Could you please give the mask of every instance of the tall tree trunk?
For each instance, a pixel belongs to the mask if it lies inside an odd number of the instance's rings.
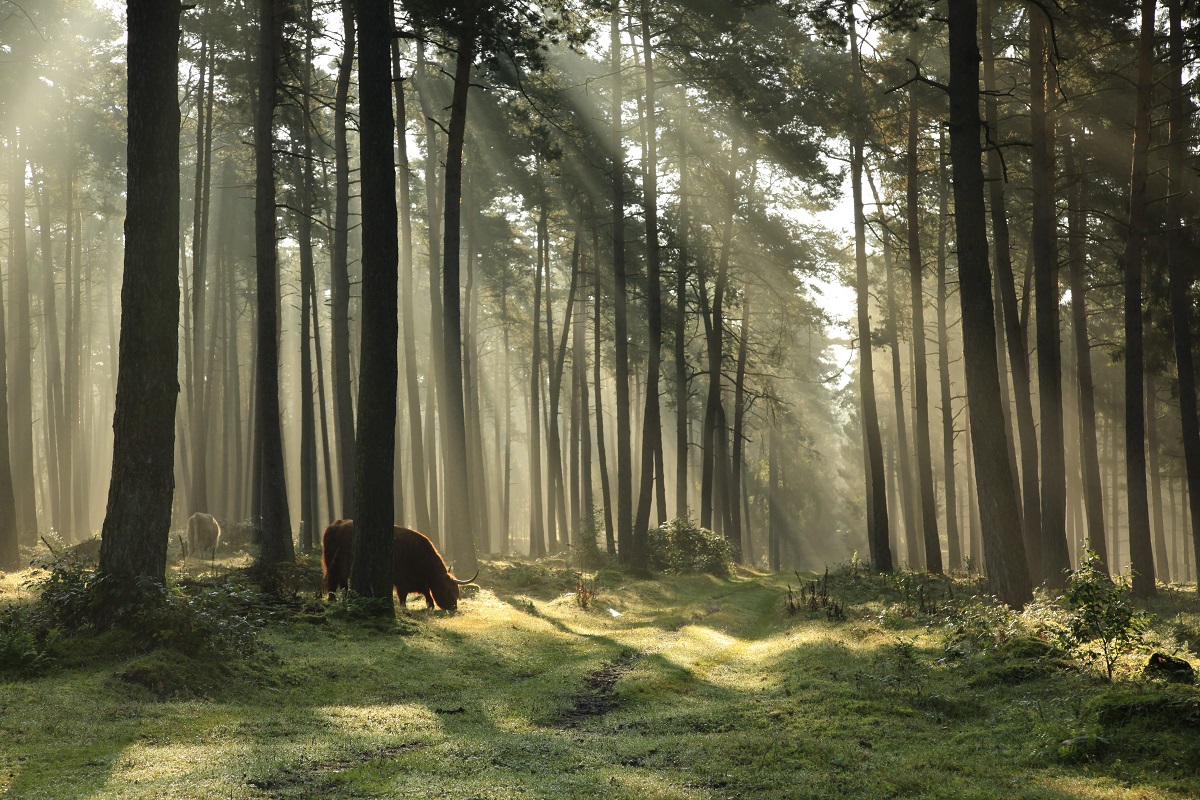
[[[780,507],[781,499],[778,458],[777,453],[779,436],[776,423],[772,423],[769,433],[768,456],[768,567],[771,571],[778,572],[780,568],[780,544],[782,523],[785,511]]]
[[[341,494],[337,517],[349,519],[354,516],[355,478],[355,422],[351,380],[349,319],[350,285],[348,266],[349,208],[349,157],[347,145],[347,106],[354,59],[356,29],[353,2],[342,2],[341,7],[343,27],[343,47],[338,66],[334,113],[335,204],[330,258],[331,346],[331,379],[333,386],[333,408]]]
[[[1036,430],[1034,423],[1026,337],[1016,296],[1005,198],[1003,166],[998,148],[990,147],[988,151],[988,184],[995,258],[996,279],[1001,291],[1002,307],[1013,385],[1020,448],[1022,497],[1017,509],[1022,518],[1028,575],[1034,584],[1040,583],[1044,577],[1041,570],[1041,505],[1038,478],[1038,450]],[[983,23],[982,54],[987,128],[994,139],[998,127],[998,111],[996,99],[995,61],[992,42],[992,0],[983,0]]]
[[[592,479],[592,446],[585,329],[587,320],[586,303],[586,291],[578,291],[577,296],[577,307],[573,315],[574,325],[572,336],[573,353],[574,389],[577,399],[575,415],[580,429],[580,452],[579,456],[580,474],[578,480],[580,500],[575,523],[580,528],[593,522],[594,502]],[[593,255],[591,266],[594,271],[598,271],[598,265]],[[582,273],[576,278],[582,283],[584,277]]]
[[[259,20],[259,68],[254,130],[255,158],[255,231],[258,351],[256,381],[257,428],[261,443],[261,546],[258,563],[268,571],[276,564],[295,560],[285,476],[279,395],[279,305],[273,123],[275,114],[279,56],[282,40],[280,3],[276,0],[261,0]]]
[[[866,459],[868,542],[872,568],[879,572],[891,572],[893,568],[886,489],[886,480],[873,373],[873,348],[870,319],[870,293],[866,246],[866,223],[863,211],[863,179],[864,145],[867,121],[864,115],[856,115],[851,124],[851,176],[855,247],[857,311],[857,334],[859,353],[859,395]],[[847,13],[854,80],[853,89],[853,108],[863,109],[866,104],[856,25],[854,0],[847,0]]]
[[[394,39],[392,45],[396,114],[399,191],[401,310],[401,326],[403,341],[405,373],[405,396],[408,412],[414,504],[418,531],[431,531],[430,521],[419,381],[417,370],[416,341],[414,317],[415,294],[413,268],[413,246],[411,184],[411,169],[408,155],[406,114],[404,92],[404,80],[399,77],[400,59],[398,39]]]
[[[688,458],[689,454],[688,425],[690,414],[686,352],[687,296],[690,215],[688,153],[686,132],[680,139],[679,187],[678,254],[675,289],[676,299],[673,350],[676,398],[676,485],[675,514],[677,518],[684,519],[689,517],[688,493]]]
[[[311,215],[312,211],[311,188],[311,148],[310,144],[308,94],[305,88],[302,98],[305,107],[298,123],[303,129],[300,138],[302,145],[302,159],[294,160],[294,180],[300,195],[297,230],[300,259],[301,285],[300,375],[301,387],[299,403],[301,419],[300,464],[301,491],[300,508],[300,547],[309,553],[315,546],[317,520],[316,423],[314,410],[312,349],[312,310],[310,306],[315,281],[314,276]]]
[[[702,283],[703,306],[709,383],[702,436],[702,453],[704,460],[702,475],[701,510],[702,526],[723,532],[733,551],[735,561],[741,561],[740,541],[732,538],[735,533],[727,523],[730,509],[729,484],[729,458],[726,417],[722,401],[722,374],[724,359],[724,303],[728,287],[734,223],[739,199],[739,141],[736,135],[731,138],[728,174],[725,179],[726,203],[721,241],[721,250],[711,303],[707,302],[707,287]],[[754,164],[756,156],[747,152],[747,163]],[[714,513],[719,524],[714,528]]]
[[[601,306],[602,290],[599,263],[598,221],[593,218],[592,231],[592,246],[594,269],[593,315],[593,376],[595,400],[596,433],[598,468],[600,473],[602,494],[602,503],[605,525],[607,552],[611,555],[616,555],[616,541],[612,511],[612,502],[609,473],[606,454],[607,449],[604,422],[604,408],[601,378],[601,345],[602,339],[601,316]]]
[[[1160,487],[1159,448],[1157,426],[1157,405],[1155,389],[1155,380],[1152,374],[1146,374],[1146,409],[1149,483],[1155,568],[1157,576],[1165,583],[1171,583],[1171,574],[1169,566],[1168,549],[1164,531],[1162,501]]]
[[[16,570],[20,567],[19,538],[10,461],[10,449],[6,338],[6,328],[3,281],[0,281],[0,570]],[[15,238],[25,234],[24,227],[14,228],[10,222],[10,235]],[[10,138],[10,155],[16,158],[15,136]]]
[[[59,441],[60,432],[66,429],[62,376],[62,362],[59,334],[52,242],[53,238],[49,204],[48,178],[44,169],[41,180],[34,183],[35,199],[39,217],[42,279],[42,307],[40,332],[43,343],[43,359],[46,376],[43,406],[46,434],[46,468],[49,480],[48,508],[52,529],[62,534],[66,526],[63,515],[69,482],[70,454],[65,452]]]
[[[537,228],[537,266],[534,277],[535,291],[531,316],[533,320],[532,353],[530,371],[529,461],[530,479],[530,514],[529,555],[535,559],[547,554],[545,534],[542,492],[542,469],[540,400],[541,392],[541,322],[540,307],[542,287],[542,270],[549,267],[545,253],[548,249],[547,232],[548,202],[544,194],[541,199]]]
[[[658,212],[657,128],[654,65],[651,43],[650,8],[647,0],[642,0],[640,14],[645,84],[645,113],[643,133],[645,148],[643,175],[643,205],[646,228],[647,373],[642,431],[640,491],[632,539],[633,551],[628,563],[636,569],[649,569],[648,534],[654,486],[654,454],[661,450],[660,384],[662,337],[662,314]]]
[[[1041,573],[1049,588],[1064,586],[1067,571],[1071,566],[1065,531],[1066,478],[1062,399],[1062,373],[1059,313],[1060,300],[1057,249],[1057,216],[1054,191],[1054,128],[1047,109],[1051,88],[1046,67],[1049,56],[1045,35],[1046,21],[1040,12],[1030,9],[1031,119],[1032,142],[1030,167],[1033,194],[1032,249],[1036,298],[1036,328],[1041,445]]]
[[[425,180],[428,233],[428,255],[430,298],[430,346],[433,358],[433,380],[427,382],[427,401],[425,409],[426,442],[425,446],[431,525],[436,533],[441,523],[440,516],[438,455],[435,420],[435,411],[440,414],[437,403],[438,397],[445,389],[445,366],[442,264],[442,231],[438,228],[442,218],[442,208],[438,199],[437,154],[437,123],[433,113],[432,84],[427,74],[423,39],[417,38],[417,92],[424,119],[425,143]],[[445,447],[444,430],[441,446]]]
[[[1080,429],[1080,452],[1083,488],[1088,530],[1088,546],[1101,559],[1104,569],[1108,571],[1108,552],[1104,530],[1103,487],[1101,481],[1097,442],[1095,401],[1091,359],[1091,347],[1087,329],[1086,288],[1086,258],[1087,218],[1085,195],[1085,179],[1073,152],[1068,149],[1067,168],[1071,177],[1067,192],[1068,212],[1068,258],[1070,266],[1070,278],[1072,325],[1077,356],[1076,360]]]
[[[923,263],[920,244],[918,143],[919,109],[915,93],[910,88],[907,166],[907,218],[912,316],[913,376],[915,412],[914,425],[914,439],[917,458],[920,503],[918,508],[923,538],[926,570],[935,574],[943,574],[942,558],[937,521],[937,504],[934,492],[930,437],[927,365],[924,320]]]
[[[1013,392],[1016,408],[1016,425],[1021,445],[1021,467],[1019,473],[1022,499],[1019,508],[1024,523],[1026,563],[1033,583],[1042,583],[1042,501],[1038,484],[1038,457],[1037,432],[1033,424],[1033,408],[1024,324],[1022,324],[1016,294],[1012,249],[1009,245],[1008,214],[1004,197],[1004,176],[1000,153],[996,148],[988,148],[988,177],[992,235],[996,257],[996,283],[1000,288],[1001,310],[1013,379]],[[999,125],[996,98],[995,60],[991,42],[992,0],[983,0],[984,15],[983,36],[983,61],[985,98],[984,108],[990,136],[994,138]]]
[[[397,311],[398,263],[394,117],[391,103],[392,81],[390,44],[393,19],[391,6],[368,0],[356,0],[355,10],[358,27],[360,119],[359,129],[362,197],[362,313],[357,426],[355,447],[354,504],[356,514],[350,580],[351,588],[366,596],[389,599],[379,612],[391,617],[393,586],[393,531],[398,322]]]
[[[323,365],[324,353],[321,343],[319,305],[314,281],[310,286],[310,306],[312,318],[312,327],[314,342],[319,422],[321,434],[321,443],[324,485],[325,489],[325,503],[326,517],[317,517],[318,523],[314,533],[322,527],[320,520],[327,518],[332,519],[334,515],[335,502],[334,497],[334,486],[326,397],[326,390]]]
[[[552,361],[549,366],[548,431],[548,451],[550,462],[550,481],[553,488],[550,499],[552,515],[557,509],[558,524],[563,534],[557,544],[551,536],[551,547],[561,545],[564,549],[568,544],[569,527],[564,489],[565,485],[562,457],[559,416],[562,382],[565,366],[566,349],[578,279],[581,253],[581,232],[577,226],[575,233],[572,253],[570,282],[563,323],[557,346],[554,345],[551,308],[549,303],[550,291],[550,274],[548,261],[546,273],[546,301],[547,351]],[[552,531],[556,528],[551,524]]]
[[[462,189],[462,168],[468,97],[476,45],[476,0],[462,0],[461,9],[463,24],[459,36],[447,138],[447,155],[445,171],[443,262],[443,346],[445,379],[441,386],[441,409],[447,498],[444,515],[445,539],[449,556],[455,560],[460,570],[473,570],[476,565],[475,524],[468,469],[464,391],[460,289],[460,228]]]
[[[743,531],[741,510],[742,506],[744,466],[744,432],[746,408],[746,392],[745,388],[748,357],[748,349],[751,305],[749,285],[743,286],[742,319],[734,386],[734,419],[732,431],[731,464],[730,462],[734,514],[732,514],[733,528],[732,536],[739,542],[739,551],[744,555],[744,563],[753,563],[753,558],[749,554],[750,531]]]
[[[899,311],[895,293],[895,273],[891,234],[885,220],[881,219],[880,232],[886,276],[887,341],[891,354],[895,427],[900,465],[897,469],[900,508],[905,524],[904,529],[908,569],[919,570],[924,567],[921,527],[919,523],[918,495],[913,484],[912,466],[907,429],[899,335]],[[876,205],[882,215],[883,204],[872,175],[868,173],[867,177]]]
[[[127,206],[120,347],[114,427],[114,454],[98,571],[127,586],[142,578],[164,582],[173,485],[174,431],[177,397],[179,285],[176,269],[179,251],[179,117],[177,91],[180,4],[150,0],[128,0],[128,111]]]
[[[633,553],[632,446],[630,411],[629,374],[625,235],[625,162],[622,129],[622,65],[620,36],[621,0],[613,0],[610,21],[611,64],[613,84],[611,102],[612,213],[614,292],[614,330],[615,346],[617,498],[616,533],[618,557],[623,564],[633,563]]]
[[[1169,66],[1168,79],[1170,130],[1168,148],[1169,182],[1167,207],[1166,238],[1172,325],[1180,398],[1180,409],[1189,516],[1194,554],[1200,564],[1200,417],[1198,419],[1192,337],[1192,308],[1191,289],[1193,275],[1185,258],[1186,234],[1182,224],[1182,213],[1187,183],[1185,176],[1190,105],[1183,92],[1184,40],[1182,21],[1181,0],[1167,0],[1169,15]]]
[[[1001,600],[1017,608],[1031,598],[1031,587],[1021,539],[1021,521],[1017,500],[1012,491],[1012,477],[1007,461],[994,456],[1006,447],[999,398],[999,379],[995,357],[995,336],[987,246],[980,137],[982,125],[979,113],[979,51],[976,37],[978,8],[976,0],[961,0],[949,5],[950,109],[949,124],[959,262],[965,365],[971,429],[989,586]]]
[[[964,568],[963,547],[958,521],[957,502],[954,416],[949,367],[949,343],[947,317],[947,263],[948,173],[946,166],[945,133],[943,127],[939,134],[938,183],[937,305],[937,324],[940,389],[943,435],[943,464],[945,475],[946,530],[948,549],[949,567],[953,572]]]
[[[504,404],[505,414],[503,430],[503,462],[498,464],[498,473],[497,477],[501,484],[499,495],[499,535],[498,552],[507,554],[511,549],[510,529],[511,517],[511,494],[512,444],[513,440],[512,427],[512,374],[510,340],[510,321],[508,311],[508,292],[502,292],[500,299],[500,314],[503,341],[502,366],[504,381]],[[497,460],[500,458],[501,441],[497,441],[496,448]],[[499,436],[500,425],[497,419],[497,436]]]
[[[478,234],[479,207],[475,190],[475,171],[468,182],[467,201],[463,204],[467,209],[466,231],[468,244],[467,252],[466,311],[463,337],[464,347],[464,361],[463,366],[465,402],[468,469],[467,478],[471,482],[469,494],[474,502],[472,516],[477,548],[490,553],[491,541],[490,516],[487,487],[486,452],[482,431],[480,391],[481,387],[478,338],[479,285],[476,261]]]
[[[13,338],[8,377],[11,394],[9,398],[10,455],[17,524],[22,544],[32,545],[36,540],[38,528],[36,511],[35,472],[33,464],[32,347],[28,256],[26,233],[26,159],[23,152],[25,135],[14,131],[11,150],[13,155],[9,203],[9,228],[12,241],[9,251],[8,297],[11,331]]]
[[[188,515],[197,511],[210,512],[207,475],[207,438],[205,412],[201,398],[206,382],[204,366],[204,336],[206,328],[206,262],[205,199],[204,194],[205,176],[209,168],[205,158],[206,108],[205,102],[206,76],[214,70],[210,63],[210,47],[208,34],[204,33],[199,56],[196,100],[197,115],[196,132],[196,156],[194,184],[191,252],[192,262],[191,289],[191,358],[193,366],[191,380],[186,389],[188,402],[191,449],[191,479]]]
[[[1124,271],[1125,347],[1125,372],[1126,462],[1128,517],[1133,594],[1143,597],[1155,595],[1156,587],[1147,498],[1145,435],[1142,272],[1147,226],[1147,187],[1152,103],[1155,20],[1155,0],[1142,0],[1139,43],[1137,96],[1128,213],[1128,234],[1121,262]]]

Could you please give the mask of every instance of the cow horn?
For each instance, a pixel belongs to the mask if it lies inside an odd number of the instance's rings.
[[[478,576],[479,570],[477,569],[476,573],[471,579],[463,580],[451,577],[451,580],[455,583],[459,585],[467,585],[473,583]]]

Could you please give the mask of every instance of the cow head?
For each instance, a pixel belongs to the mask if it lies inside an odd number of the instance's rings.
[[[478,571],[471,579],[463,580],[457,579],[448,571],[443,581],[435,581],[431,590],[437,605],[444,610],[456,611],[461,592],[460,587],[472,583],[478,575]]]

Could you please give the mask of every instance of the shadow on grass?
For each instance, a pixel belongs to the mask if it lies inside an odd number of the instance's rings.
[[[215,692],[208,701],[152,701],[105,678],[105,668],[86,669],[28,685],[26,696],[0,699],[0,726],[8,730],[39,703],[56,726],[0,738],[3,765],[13,774],[4,796],[259,797],[594,797],[617,798],[784,797],[1046,798],[1194,796],[1200,784],[1188,771],[1116,743],[1089,762],[1062,763],[1058,743],[1097,728],[1093,708],[1081,700],[1102,690],[1089,677],[1053,668],[990,673],[985,661],[948,661],[914,623],[891,631],[860,617],[843,624],[782,613],[782,577],[715,580],[636,582],[600,590],[633,606],[616,619],[561,601],[562,583],[529,587],[504,584],[465,602],[457,615],[414,608],[389,627],[338,621],[278,625],[268,635],[280,662],[260,681]],[[607,669],[609,700],[562,725]],[[157,771],[142,760],[182,760],[192,750],[208,753],[206,760]],[[1152,738],[1171,735],[1135,720],[1125,731]]]

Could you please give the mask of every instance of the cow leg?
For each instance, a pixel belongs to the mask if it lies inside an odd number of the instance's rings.
[[[422,593],[427,603],[427,608],[432,609],[436,606],[430,590],[426,589]]]

